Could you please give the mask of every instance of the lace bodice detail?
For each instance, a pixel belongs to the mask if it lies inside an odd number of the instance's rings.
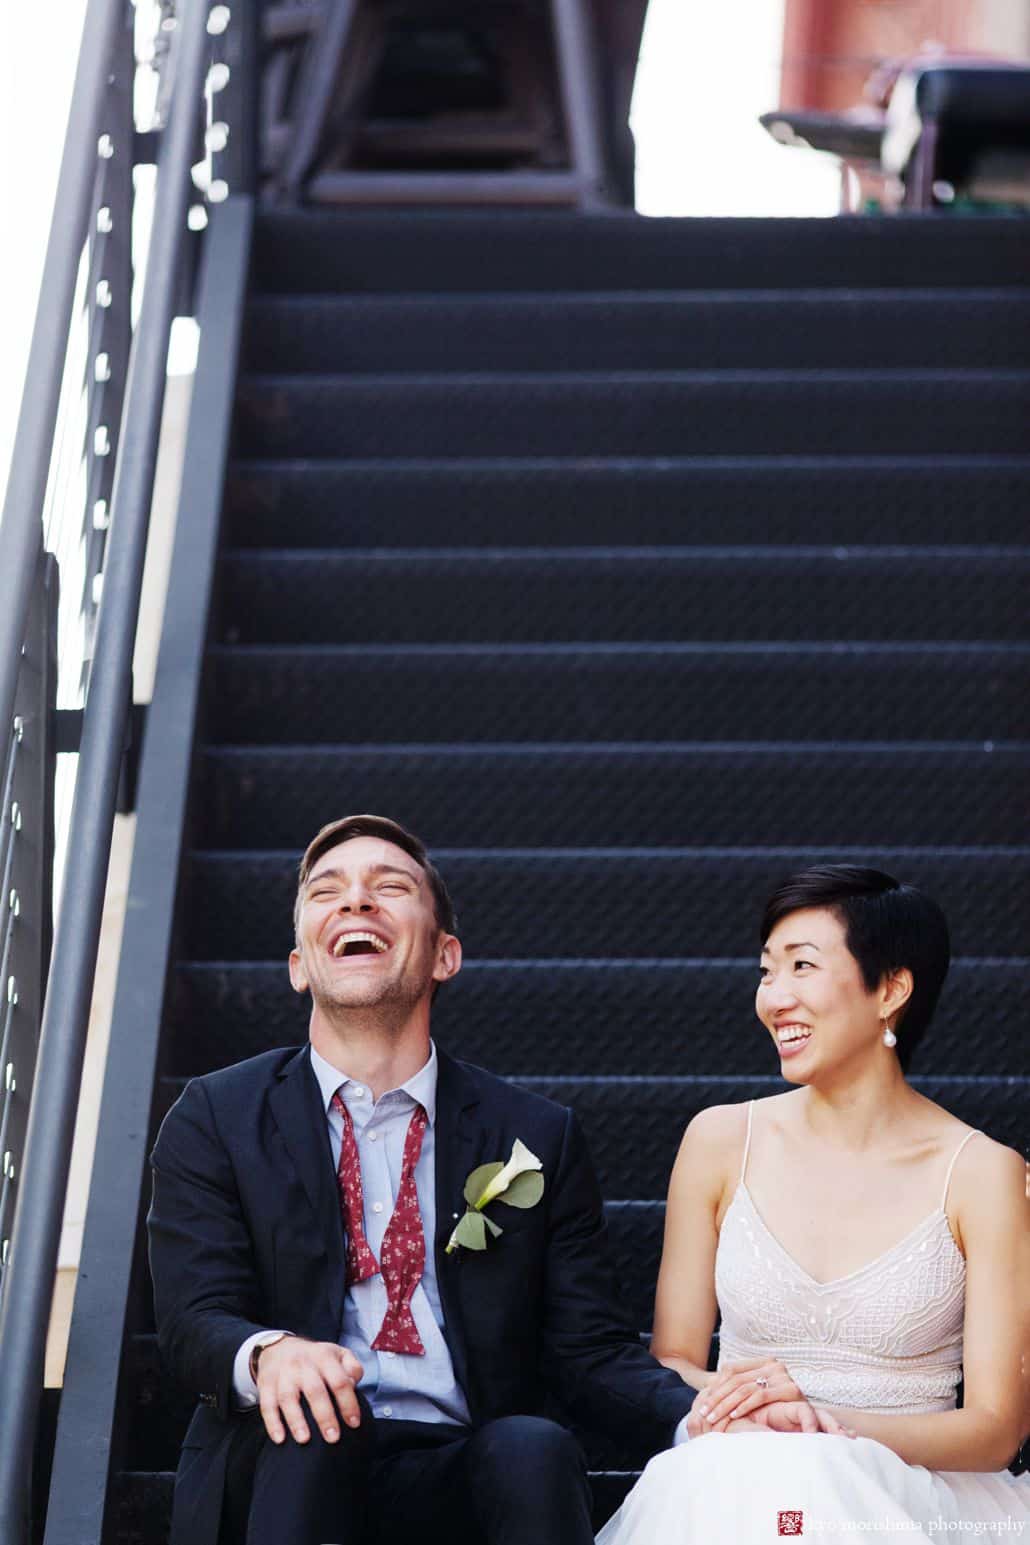
[[[944,1205],[955,1152],[940,1206],[890,1249],[855,1272],[826,1283],[816,1282],[783,1248],[762,1220],[745,1183],[747,1148],[740,1181],[724,1218],[717,1247],[715,1281],[721,1316],[719,1364],[768,1355],[782,1360],[807,1398],[830,1405],[900,1414],[953,1409],[961,1370],[966,1263],[951,1234]],[[748,1147],[753,1112],[748,1108]]]

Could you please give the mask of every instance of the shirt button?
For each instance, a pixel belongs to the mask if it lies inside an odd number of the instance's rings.
[[[354,1090],[355,1095],[359,1098],[363,1098],[365,1094],[365,1089],[361,1086],[357,1086]]]
[[[373,1211],[376,1213],[381,1213],[383,1210],[383,1204],[377,1201],[373,1205]]]
[[[369,1135],[369,1141],[373,1142],[377,1141],[378,1137],[378,1132],[370,1132]]]
[[[393,1415],[393,1408],[390,1406],[384,1406],[382,1409],[382,1415],[389,1418]]]

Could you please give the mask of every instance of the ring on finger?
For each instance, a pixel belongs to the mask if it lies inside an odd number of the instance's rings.
[[[763,1390],[769,1388],[769,1380],[765,1377],[759,1377],[754,1380],[755,1385]]]

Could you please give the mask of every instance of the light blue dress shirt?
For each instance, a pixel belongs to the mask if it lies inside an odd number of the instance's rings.
[[[406,1135],[416,1103],[424,1106],[428,1120],[414,1174],[426,1246],[423,1274],[410,1301],[413,1317],[425,1351],[423,1355],[377,1352],[371,1348],[387,1310],[388,1294],[380,1272],[346,1290],[341,1341],[358,1359],[365,1371],[359,1385],[377,1417],[470,1424],[468,1406],[456,1379],[443,1331],[444,1319],[438,1288],[433,1245],[436,1223],[435,1168],[434,1164],[437,1078],[437,1053],[431,1040],[429,1061],[402,1085],[373,1100],[370,1088],[342,1075],[312,1047],[311,1060],[326,1110],[334,1165],[338,1165],[343,1125],[341,1116],[329,1106],[338,1089],[353,1122],[361,1166],[365,1232],[371,1250],[378,1261],[399,1188]]]
[[[388,1298],[381,1272],[352,1285],[346,1291],[340,1340],[363,1365],[359,1386],[377,1418],[471,1424],[466,1400],[457,1382],[443,1331],[444,1319],[438,1288],[433,1244],[436,1223],[435,1146],[437,1052],[431,1040],[429,1060],[408,1081],[374,1100],[370,1088],[343,1074],[311,1047],[310,1056],[326,1115],[334,1166],[338,1166],[343,1126],[342,1116],[329,1107],[338,1090],[352,1120],[361,1165],[364,1225],[367,1240],[377,1262],[399,1189],[406,1135],[416,1103],[425,1107],[428,1119],[414,1176],[426,1245],[424,1271],[411,1299],[412,1314],[425,1351],[424,1356],[371,1350],[386,1313]],[[258,1393],[247,1369],[252,1348],[273,1333],[257,1333],[240,1346],[234,1364],[234,1385],[239,1406],[255,1405]]]

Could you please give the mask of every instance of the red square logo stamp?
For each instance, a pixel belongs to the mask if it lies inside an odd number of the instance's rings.
[[[801,1536],[803,1532],[803,1511],[778,1511],[778,1535],[783,1536]]]

